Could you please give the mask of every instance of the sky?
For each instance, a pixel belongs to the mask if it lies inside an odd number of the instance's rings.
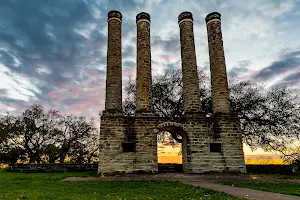
[[[123,82],[123,87],[130,76],[134,78],[136,74],[136,31],[135,16],[141,12],[148,12],[151,17],[152,76],[181,68],[178,16],[181,12],[188,11],[193,12],[195,42],[198,68],[203,70],[209,74],[209,59],[205,18],[208,13],[218,11],[222,16],[222,30],[228,77],[232,80],[249,80],[255,82],[262,82],[269,86],[287,84],[296,88],[300,88],[300,0],[253,0],[249,1],[227,0],[91,0],[0,0],[0,115],[7,113],[19,114],[33,104],[41,104],[46,110],[51,109],[58,110],[62,113],[81,115],[88,117],[97,117],[98,112],[104,109],[105,95],[107,36],[107,13],[111,10],[119,10],[123,16],[122,32]],[[160,154],[178,154],[167,146],[159,150]],[[246,152],[251,155],[249,148]]]
[[[237,80],[251,80],[257,82],[263,82],[269,85],[286,84],[296,87],[300,87],[300,0],[253,0],[249,1],[229,0],[225,1],[217,0],[106,0],[1,0],[0,8],[0,115],[6,112],[19,113],[34,104],[40,104],[46,109],[56,109],[63,113],[82,115],[89,117],[97,117],[98,112],[104,109],[105,96],[107,34],[107,13],[111,10],[118,10],[123,14],[122,37],[123,75],[123,87],[130,76],[135,77],[136,71],[136,30],[135,17],[140,12],[149,12],[151,20],[152,76],[181,68],[178,17],[181,12],[188,11],[193,12],[196,51],[198,68],[205,70],[209,73],[209,61],[205,18],[208,13],[216,11],[222,13],[222,28],[227,68],[229,78]]]

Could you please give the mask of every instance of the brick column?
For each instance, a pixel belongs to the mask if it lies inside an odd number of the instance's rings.
[[[180,31],[181,54],[182,66],[182,73],[183,89],[184,111],[186,116],[193,113],[199,113],[201,110],[200,91],[199,86],[199,82],[197,68],[195,48],[194,40],[193,23],[193,18],[192,13],[188,12],[184,12],[179,15],[178,20]]]
[[[122,57],[121,36],[122,14],[117,11],[110,11],[108,14],[108,31],[107,54],[107,61],[106,84],[106,94],[105,107],[105,111],[111,113],[122,112]]]
[[[210,61],[211,79],[212,95],[213,109],[213,113],[223,113],[227,114],[230,113],[229,91],[228,86],[226,68],[222,37],[221,26],[221,14],[216,12],[208,14],[206,18],[205,17],[207,28],[208,41]]]
[[[151,113],[152,109],[152,96],[151,87],[152,83],[151,68],[151,60],[150,37],[150,15],[144,12],[140,12],[136,17],[137,31],[137,62],[136,95],[136,113]]]

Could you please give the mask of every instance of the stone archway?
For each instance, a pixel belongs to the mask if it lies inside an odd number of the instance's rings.
[[[158,134],[162,132],[168,132],[177,142],[181,144],[182,158],[182,168],[183,172],[188,172],[188,161],[189,149],[188,136],[187,129],[183,124],[174,122],[162,122],[164,123],[160,123],[155,130],[155,133]],[[180,138],[178,137],[179,135],[180,137]]]

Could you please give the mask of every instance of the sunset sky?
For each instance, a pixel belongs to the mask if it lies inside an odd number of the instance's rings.
[[[171,145],[168,138],[170,137],[169,133],[167,138],[164,140],[166,141],[158,143],[157,147],[158,155],[158,162],[161,163],[182,163],[181,148],[181,144],[175,142],[175,144]],[[246,164],[284,164],[284,162],[281,158],[279,154],[275,152],[266,152],[261,149],[256,150],[252,152],[248,146],[244,144],[244,146],[245,160]],[[300,140],[297,145],[300,146]]]
[[[282,159],[281,160],[280,155],[273,152],[264,152],[264,151],[260,149],[253,152],[250,149],[250,148],[245,145],[244,146],[245,160],[246,164],[282,164],[284,163]],[[178,144],[173,146],[169,144],[163,143],[165,144],[158,144],[158,162],[161,163],[182,163],[182,157],[179,153],[181,150],[181,144]]]
[[[179,31],[177,20],[179,14],[184,11],[191,11],[194,16],[194,24],[195,40],[198,67],[209,73],[207,35],[204,17],[209,13],[215,11],[222,13],[222,27],[228,75],[230,79],[241,80],[251,80],[255,82],[263,82],[268,85],[289,84],[295,87],[300,87],[300,0],[254,0],[248,1],[228,0],[103,0],[0,0],[0,115],[6,112],[19,113],[34,103],[43,105],[45,109],[57,109],[63,113],[78,114],[88,117],[97,117],[97,113],[104,109],[107,37],[107,13],[111,10],[119,10],[123,15],[122,37],[123,65],[123,86],[130,76],[135,77],[136,71],[136,33],[135,16],[140,12],[148,12],[151,16],[152,74],[157,75],[169,70],[179,69],[181,65],[180,54]]]

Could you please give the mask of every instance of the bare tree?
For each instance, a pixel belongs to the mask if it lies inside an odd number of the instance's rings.
[[[300,140],[300,112],[299,93],[287,86],[277,86],[269,88],[265,86],[252,83],[248,81],[236,82],[234,81],[229,84],[230,90],[230,96],[231,110],[238,115],[241,121],[241,127],[243,131],[243,141],[253,149],[262,148],[267,151],[276,151],[280,152],[283,158],[287,160],[299,160],[296,149],[291,154],[292,142]],[[166,73],[161,76],[154,77],[152,88],[153,94],[153,107],[155,115],[166,117],[179,117],[184,114],[183,107],[181,71],[179,70],[171,73]],[[209,79],[201,70],[199,73],[199,87],[201,96],[202,108],[203,112],[207,115],[212,115],[212,104],[211,93],[209,83]],[[125,88],[127,97],[124,103],[125,113],[133,116],[135,108],[135,83],[131,78]],[[174,139],[178,139],[176,133],[171,133]],[[161,136],[160,139],[165,137]]]
[[[300,140],[300,111],[299,94],[297,91],[286,86],[277,86],[269,88],[252,84],[249,82],[243,82],[232,85],[231,90],[231,96],[232,110],[238,114],[241,121],[244,142],[246,142],[252,149],[261,148],[267,151],[278,151],[286,161],[300,159],[296,156],[297,153],[291,149],[294,149],[294,142]]]
[[[23,126],[19,117],[8,114],[7,115],[0,118],[0,162],[9,163],[13,163],[17,162],[18,159],[24,159],[25,151],[20,141],[15,138],[18,138],[22,134]]]
[[[74,162],[87,160],[91,160],[90,156],[94,154],[88,149],[97,149],[90,146],[94,145],[96,144],[90,142],[91,137],[96,135],[93,119],[89,121],[84,117],[80,116],[66,115],[61,115],[58,111],[52,110],[45,112],[41,105],[34,105],[24,111],[21,116],[6,115],[0,119],[0,148],[1,152],[0,157],[1,161],[4,161],[12,163],[21,158],[29,158],[32,163],[36,162],[40,164],[42,156],[46,156],[49,163],[53,163],[58,159],[63,163],[67,155]]]
[[[83,160],[88,154],[87,146],[90,145],[87,141],[91,135],[95,130],[93,123],[93,119],[88,122],[85,117],[81,116],[66,115],[64,116],[60,116],[59,124],[58,124],[56,137],[55,142],[57,149],[59,159],[62,164],[67,156],[74,162],[78,161],[83,162]]]

